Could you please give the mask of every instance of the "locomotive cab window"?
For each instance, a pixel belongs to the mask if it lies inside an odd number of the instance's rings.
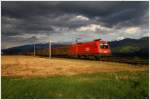
[[[100,44],[100,48],[103,49],[108,49],[108,47],[109,49],[108,44]]]

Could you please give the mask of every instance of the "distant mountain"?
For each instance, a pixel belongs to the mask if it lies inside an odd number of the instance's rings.
[[[118,41],[114,41],[110,42],[110,46],[112,51],[112,54],[115,56],[138,56],[148,58],[149,56],[149,37],[144,37],[140,39],[132,39],[128,38]]]
[[[29,44],[31,45],[26,45],[15,47],[10,48],[6,49],[2,49],[2,53],[5,54],[18,54],[24,52],[33,52],[34,50],[34,44]],[[45,44],[40,43],[39,44],[35,44],[35,49],[49,48],[47,47],[49,47],[49,43],[43,43]],[[67,45],[69,44],[67,43],[52,43],[51,45],[53,48],[62,46]]]
[[[115,56],[135,56],[148,58],[149,56],[149,37],[143,37],[145,38],[137,39],[132,39],[128,38],[121,40],[117,41],[113,41],[109,42],[112,52],[112,55]],[[34,50],[34,46],[32,43],[31,45],[27,45],[21,46],[5,49],[2,50],[2,53],[5,54],[15,54],[23,52],[30,52]],[[49,44],[47,43],[43,44],[37,44],[35,45],[36,49],[48,48],[49,46]],[[72,43],[52,43],[52,47],[56,47],[70,44]]]

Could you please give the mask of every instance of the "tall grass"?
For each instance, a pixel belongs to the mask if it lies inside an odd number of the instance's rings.
[[[2,77],[2,98],[148,98],[148,72],[119,72],[115,73],[104,73],[84,74],[72,76],[65,76],[45,77],[34,77],[30,78],[12,77]]]

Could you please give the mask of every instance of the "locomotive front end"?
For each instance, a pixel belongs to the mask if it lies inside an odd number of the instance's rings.
[[[99,50],[100,55],[110,55],[111,54],[110,45],[109,46],[108,42],[104,41],[100,41]]]

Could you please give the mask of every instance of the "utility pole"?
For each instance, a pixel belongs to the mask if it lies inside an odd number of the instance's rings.
[[[34,42],[34,57],[35,55],[35,49],[36,39]]]
[[[35,55],[35,42],[34,44],[34,57]]]
[[[75,43],[78,43],[78,40],[82,38],[76,38]]]
[[[76,54],[75,52],[76,58],[78,56],[77,51],[78,53],[78,40],[82,38],[79,37],[75,39],[76,49]]]
[[[49,57],[51,60],[51,40],[49,35]]]

